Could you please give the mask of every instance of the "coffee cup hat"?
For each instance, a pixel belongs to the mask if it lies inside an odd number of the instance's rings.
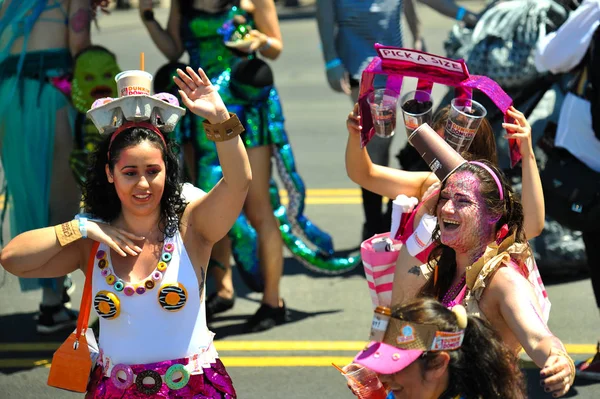
[[[126,122],[148,122],[157,127],[161,132],[166,133],[172,132],[178,122],[185,113],[185,109],[179,106],[179,101],[175,96],[169,93],[158,93],[154,95],[144,94],[129,94],[116,98],[102,98],[95,101],[86,115],[90,118],[102,136],[111,134]],[[116,76],[117,84],[122,80],[122,74],[126,72],[134,72],[135,76],[139,72],[149,75],[147,80],[149,94],[152,75],[142,71],[126,71]]]
[[[440,181],[444,181],[450,174],[466,161],[462,156],[458,153],[425,122],[417,128],[408,138],[409,143],[414,147],[428,165],[430,169],[434,172]]]

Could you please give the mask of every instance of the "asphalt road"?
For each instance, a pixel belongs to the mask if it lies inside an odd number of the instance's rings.
[[[240,326],[257,308],[260,296],[247,290],[236,274],[237,299],[235,308],[217,319],[212,327],[218,340],[216,346],[233,379],[240,398],[251,399],[284,397],[292,399],[319,398],[352,398],[342,378],[330,363],[344,365],[364,344],[370,327],[370,299],[361,269],[339,276],[320,275],[307,270],[288,256],[281,286],[283,295],[292,313],[292,322],[267,332],[243,335]],[[281,24],[285,49],[279,60],[272,63],[286,114],[288,133],[294,148],[297,165],[310,191],[306,214],[335,238],[336,250],[355,250],[359,243],[362,218],[359,192],[345,174],[343,155],[346,140],[345,117],[352,107],[348,98],[332,92],[326,84],[315,22],[312,18],[287,18]],[[0,269],[0,399],[17,398],[74,398],[82,395],[55,390],[45,385],[52,352],[64,338],[64,333],[46,337],[36,337],[33,318],[40,296],[39,292],[19,293],[17,280]],[[582,276],[567,280],[559,276],[548,276],[545,281],[553,304],[549,328],[564,341],[575,358],[582,359],[589,356],[598,337],[600,323],[589,281]],[[122,69],[137,69],[140,50],[146,53],[146,70],[156,71],[165,61],[149,40],[136,12],[114,12],[100,20],[100,31],[94,31],[94,41],[107,47],[117,54]],[[421,5],[419,10],[429,51],[443,55],[442,43],[452,22]],[[568,397],[591,399],[600,397],[600,385],[578,380]],[[546,398],[539,385],[536,369],[524,362],[531,398]],[[393,155],[405,142],[398,134],[393,143]],[[434,98],[439,99],[445,92],[445,87],[434,87]],[[163,22],[166,18],[166,10],[157,10],[157,18]],[[82,275],[74,276],[78,289],[82,287]],[[481,2],[467,1],[467,7],[480,7]],[[310,9],[303,8],[303,16],[310,16]],[[407,46],[411,43],[407,33]]]

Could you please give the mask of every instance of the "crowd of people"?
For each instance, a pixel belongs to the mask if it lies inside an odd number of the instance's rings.
[[[150,38],[168,60],[162,107],[173,111],[180,102],[187,111],[172,130],[156,115],[129,121],[125,112],[87,122],[76,116],[88,108],[101,115],[116,97],[127,97],[110,85],[88,96],[81,71],[95,63],[84,56],[102,57],[110,81],[119,70],[114,53],[92,45],[91,26],[96,14],[105,11],[110,2],[90,0],[0,0],[0,143],[10,235],[0,254],[1,267],[20,278],[22,290],[43,288],[36,330],[42,334],[75,328],[79,313],[70,309],[70,274],[80,269],[91,283],[90,303],[100,322],[99,355],[87,385],[87,398],[138,397],[194,398],[234,398],[239,395],[216,351],[208,324],[215,315],[233,308],[236,296],[231,267],[232,257],[251,289],[262,292],[261,306],[245,323],[246,332],[264,331],[290,320],[280,289],[285,245],[299,261],[319,269],[342,271],[355,265],[356,260],[335,257],[330,238],[303,215],[305,184],[296,170],[271,69],[263,59],[276,60],[284,48],[275,5],[273,0],[172,0],[166,27],[154,18],[155,0],[139,0],[139,16]],[[333,90],[349,95],[354,107],[347,117],[346,171],[350,179],[362,188],[364,214],[363,241],[390,230],[392,206],[382,211],[383,198],[410,197],[419,203],[408,222],[410,232],[400,238],[389,303],[381,304],[374,317],[384,312],[387,316],[381,336],[356,355],[353,366],[373,370],[391,398],[526,398],[524,379],[518,365],[518,354],[523,349],[540,369],[540,384],[555,397],[567,395],[577,376],[600,380],[600,340],[597,355],[576,365],[563,344],[547,327],[549,304],[529,241],[542,233],[547,210],[546,195],[535,154],[532,129],[524,113],[511,106],[502,127],[521,157],[522,192],[517,195],[499,165],[493,126],[484,117],[469,147],[457,153],[448,140],[448,150],[464,161],[442,178],[437,173],[401,170],[389,166],[390,138],[375,137],[363,148],[359,94],[361,74],[375,56],[374,43],[403,47],[401,18],[404,11],[416,50],[426,51],[413,0],[379,2],[317,1],[317,18],[327,81]],[[539,72],[574,73],[562,106],[554,144],[593,173],[600,173],[600,87],[595,65],[600,23],[600,0],[568,5],[574,9],[561,27],[539,39],[534,60]],[[427,5],[471,28],[480,17],[449,0],[426,0]],[[600,278],[594,250],[598,230],[582,230],[596,303],[600,310]],[[274,199],[273,162],[288,191],[299,201],[285,209]],[[444,144],[451,106],[443,106],[433,115],[433,140]],[[435,220],[435,228],[417,254],[405,243],[426,220]],[[156,99],[149,92],[136,93],[148,105]],[[206,293],[208,275],[214,277],[216,292]],[[83,169],[72,157],[78,151],[85,153]],[[184,53],[189,54],[189,66],[178,63]],[[582,214],[581,204],[574,203],[571,210]],[[160,340],[160,347],[146,345]],[[130,7],[124,0],[117,8]]]

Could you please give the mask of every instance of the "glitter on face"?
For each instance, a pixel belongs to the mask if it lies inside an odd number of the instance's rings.
[[[480,182],[476,175],[469,171],[461,171],[450,176],[440,195],[437,210],[438,222],[440,226],[440,237],[442,243],[452,248],[458,253],[470,253],[475,252],[479,254],[494,238],[494,219],[485,205],[484,199],[480,191]]]

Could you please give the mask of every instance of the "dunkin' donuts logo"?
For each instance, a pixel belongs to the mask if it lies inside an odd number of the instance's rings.
[[[473,138],[476,133],[476,129],[472,129],[459,125],[455,123],[449,118],[446,125],[445,130],[446,134],[450,133],[456,137],[458,137],[469,140]]]
[[[445,69],[454,72],[462,72],[463,70],[462,66],[460,63],[450,59],[433,55],[402,49],[393,49],[385,48],[380,51],[382,60],[394,60],[410,62],[417,64],[431,66]]]
[[[454,350],[460,348],[462,344],[464,336],[464,331],[454,332],[443,332],[437,331],[431,347],[431,351],[450,350]]]
[[[148,95],[150,94],[150,90],[145,87],[141,86],[128,86],[121,89],[120,96],[137,95]]]

